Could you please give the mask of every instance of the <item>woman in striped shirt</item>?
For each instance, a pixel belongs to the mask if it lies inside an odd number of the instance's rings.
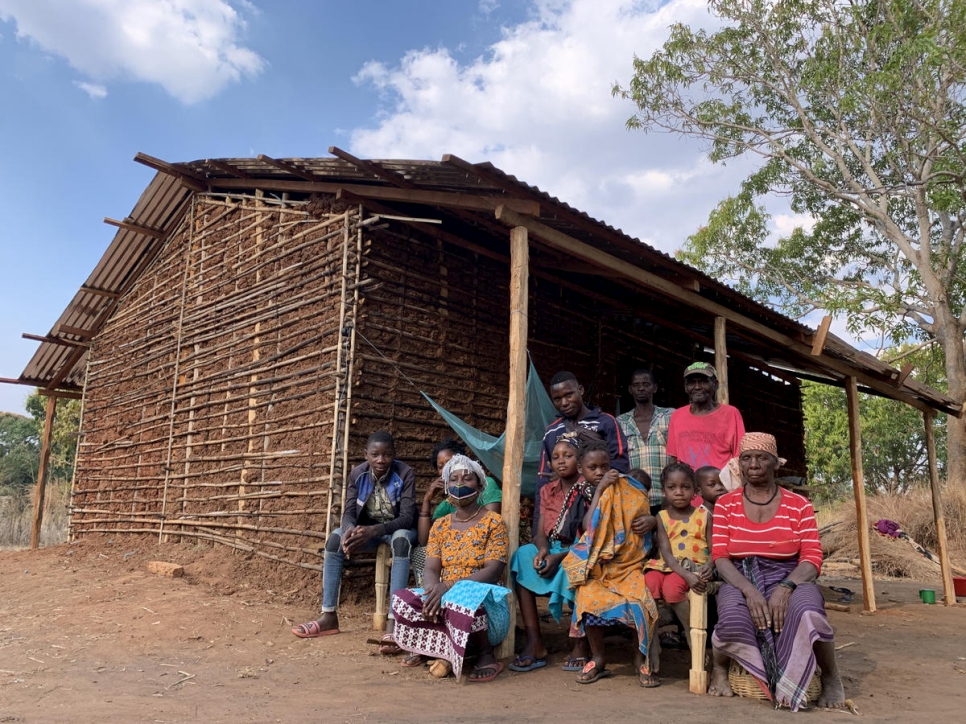
[[[738,457],[743,487],[722,496],[716,501],[712,541],[712,559],[724,582],[717,596],[719,618],[712,638],[714,665],[709,693],[719,696],[733,696],[727,673],[730,659],[735,659],[756,678],[776,707],[787,706],[795,712],[805,704],[805,694],[817,665],[821,668],[822,694],[817,702],[819,707],[842,707],[846,698],[835,660],[833,632],[825,613],[823,596],[814,582],[821,570],[822,554],[813,508],[806,498],[779,487],[774,473],[785,461],[778,457],[775,437],[764,433],[747,433],[741,440]]]

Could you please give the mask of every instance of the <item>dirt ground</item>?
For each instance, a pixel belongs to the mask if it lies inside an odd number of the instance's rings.
[[[371,602],[342,607],[340,636],[301,641],[290,634],[292,624],[312,618],[316,606],[297,591],[260,590],[237,582],[266,563],[224,550],[191,545],[156,545],[126,540],[82,542],[37,551],[0,551],[0,722],[120,722],[481,721],[619,721],[644,718],[650,721],[716,722],[739,717],[752,722],[778,721],[793,715],[747,699],[724,700],[687,693],[687,652],[665,651],[660,689],[642,690],[632,675],[630,642],[609,638],[614,676],[590,686],[576,685],[573,674],[558,669],[566,633],[549,624],[555,651],[547,668],[525,674],[504,674],[494,682],[481,685],[432,680],[424,670],[401,669],[398,659],[378,656],[368,644]],[[831,612],[846,691],[863,719],[874,721],[962,721],[966,705],[966,607],[925,606],[917,601],[917,583],[883,580],[875,585],[880,611],[874,615],[861,615],[861,597],[857,595],[851,613]],[[155,559],[185,564],[185,578],[173,579],[147,573],[145,563]],[[795,716],[843,722],[853,714],[812,710]],[[862,590],[857,580],[839,579],[822,582]]]

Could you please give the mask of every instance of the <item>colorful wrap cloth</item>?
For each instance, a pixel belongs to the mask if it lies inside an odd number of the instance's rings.
[[[510,591],[504,587],[473,581],[464,580],[456,583],[442,597],[441,622],[426,621],[422,616],[423,608],[422,589],[402,589],[393,596],[391,607],[395,620],[393,640],[406,651],[449,661],[458,680],[461,676],[467,641],[471,633],[486,630],[490,644],[496,646],[506,635],[509,628],[509,609],[507,601]]]
[[[712,638],[713,647],[737,661],[754,677],[776,707],[787,706],[795,712],[805,703],[806,693],[816,667],[813,645],[818,640],[825,642],[833,642],[833,631],[825,613],[822,593],[814,582],[799,584],[791,594],[782,631],[776,635],[771,630],[759,631],[755,628],[744,596],[736,587],[723,583],[717,595],[718,620]],[[734,561],[736,566],[768,600],[778,584],[798,566],[798,559],[772,559],[761,557],[750,557]]]
[[[592,516],[590,528],[571,548],[562,565],[575,592],[574,629],[583,636],[588,616],[597,626],[602,622],[622,623],[637,630],[640,651],[646,658],[658,617],[656,605],[646,585],[643,568],[646,555],[651,546],[651,533],[646,534],[643,539],[632,531],[631,524],[636,517],[650,514],[648,491],[635,479],[622,476],[618,482],[604,491]]]

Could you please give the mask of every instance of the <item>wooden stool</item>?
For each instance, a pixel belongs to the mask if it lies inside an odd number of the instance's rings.
[[[375,587],[376,607],[373,616],[373,630],[384,631],[386,627],[388,612],[388,599],[390,575],[392,563],[392,552],[389,544],[381,543],[377,548],[375,563]]]
[[[708,686],[708,673],[705,667],[705,654],[707,639],[707,596],[689,590],[688,594],[690,606],[690,628],[691,662],[689,689],[691,693],[700,694],[706,694]]]

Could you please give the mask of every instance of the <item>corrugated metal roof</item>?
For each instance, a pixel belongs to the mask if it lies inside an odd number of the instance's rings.
[[[409,160],[359,160],[358,165],[342,158],[235,158],[202,160],[170,164],[141,155],[137,159],[159,170],[125,221],[129,227],[119,229],[101,260],[50,331],[49,337],[82,345],[91,339],[113,312],[117,298],[127,291],[178,224],[194,189],[228,192],[282,187],[290,191],[308,193],[347,186],[392,189],[409,186],[423,192],[442,192],[485,197],[501,202],[507,198],[535,202],[540,204],[540,222],[638,267],[697,291],[704,297],[794,339],[810,345],[814,330],[744,296],[693,268],[488,163],[471,164],[451,155],[441,161]],[[956,414],[962,409],[950,398],[909,378],[889,394],[900,373],[877,358],[829,334],[823,354],[879,382],[877,394],[913,399],[931,407]],[[43,341],[19,378],[23,383],[65,390],[81,390],[87,355],[84,347]],[[492,214],[473,218],[486,230],[495,226]],[[808,360],[807,370],[823,369],[822,359]],[[433,207],[429,200],[406,203]],[[464,220],[473,216],[468,212],[459,212]],[[149,233],[132,229],[131,225],[148,229]],[[826,369],[833,379],[842,376]]]

